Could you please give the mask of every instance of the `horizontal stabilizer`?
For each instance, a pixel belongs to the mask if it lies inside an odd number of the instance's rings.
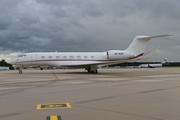
[[[173,36],[169,34],[164,34],[166,35],[162,35],[152,36],[137,36],[137,39],[140,40],[149,40],[155,38],[165,37],[168,36]]]

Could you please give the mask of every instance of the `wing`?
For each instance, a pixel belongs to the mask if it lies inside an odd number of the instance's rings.
[[[74,65],[62,65],[61,68],[89,68],[91,66],[97,67],[101,66],[110,65],[118,64],[130,61],[128,60],[110,60],[112,61],[108,61],[101,63],[92,63],[88,64]]]

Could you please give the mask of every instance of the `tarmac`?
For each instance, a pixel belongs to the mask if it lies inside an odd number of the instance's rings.
[[[23,74],[18,74],[18,71],[14,70],[6,71],[0,71],[0,120],[180,120],[180,68],[156,68],[154,69],[146,68],[140,69],[99,69],[99,74],[94,74],[88,73],[82,69],[69,69],[47,70],[23,70]]]

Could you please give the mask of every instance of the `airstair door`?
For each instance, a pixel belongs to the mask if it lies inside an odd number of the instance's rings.
[[[109,60],[109,53],[107,51],[107,57]]]

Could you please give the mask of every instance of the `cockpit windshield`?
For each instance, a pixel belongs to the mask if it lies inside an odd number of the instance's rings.
[[[26,57],[26,55],[20,55],[17,57]]]

